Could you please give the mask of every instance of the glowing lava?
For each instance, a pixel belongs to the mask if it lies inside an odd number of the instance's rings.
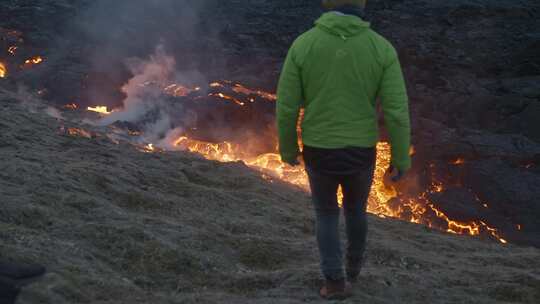
[[[209,96],[218,97],[225,100],[229,100],[232,101],[237,104],[244,107],[245,103],[234,97],[226,95],[222,93],[210,93]]]
[[[108,111],[108,107],[106,106],[96,106],[94,107],[88,107],[87,110],[93,112],[99,113],[105,115],[107,115],[113,112]]]
[[[155,146],[151,143],[143,147],[143,152],[155,152],[156,150]]]
[[[82,137],[90,139],[92,138],[92,134],[89,132],[85,130],[78,128],[68,128],[67,130],[67,134],[74,137]]]
[[[432,179],[432,183],[429,189],[413,197],[399,192],[393,185],[385,183],[385,174],[391,162],[391,148],[389,143],[382,142],[377,145],[378,152],[373,184],[368,202],[368,212],[381,217],[392,217],[438,229],[455,234],[477,235],[484,234],[490,235],[502,243],[506,243],[495,228],[489,226],[481,220],[466,222],[455,220],[438,208],[429,198],[431,193],[445,192],[444,184],[436,180],[434,174],[435,164],[430,165]],[[245,145],[228,142],[212,143],[193,139],[186,136],[181,136],[169,144],[173,146],[203,155],[207,159],[224,162],[241,161],[251,167],[260,171],[264,179],[269,180],[276,178],[298,186],[309,192],[308,178],[304,168],[300,166],[292,167],[281,162],[279,154],[275,153],[268,153],[260,155],[253,155]],[[238,84],[224,81],[211,83],[209,87],[215,89],[224,89],[232,86],[232,91],[245,96],[231,96],[223,92],[212,92],[210,96],[232,101],[239,105],[245,105],[244,99],[248,101],[256,97],[261,97],[267,100],[275,101],[275,95],[258,90],[250,89]],[[459,165],[464,164],[465,160],[461,158],[452,162],[452,164]],[[411,154],[415,154],[415,148],[411,147]],[[337,197],[342,200],[342,193]]]
[[[179,84],[172,84],[167,86],[162,90],[167,94],[176,97],[182,97],[187,96],[193,92],[199,91],[201,87],[189,88]]]
[[[463,158],[459,158],[454,161],[450,163],[452,164],[455,165],[461,165],[465,164],[465,160]]]
[[[232,88],[236,93],[240,93],[246,95],[257,95],[266,99],[271,100],[277,100],[277,95],[273,94],[259,90],[253,90],[245,87],[239,84],[235,84],[233,88]]]
[[[39,64],[43,62],[43,58],[40,56],[37,56],[30,58],[25,61],[25,64],[28,65],[32,65]]]
[[[1,61],[0,63],[0,78],[4,78],[7,77],[7,68]]]
[[[455,234],[474,235],[485,235],[490,236],[502,243],[508,243],[500,235],[497,229],[491,227],[479,219],[472,221],[460,221],[438,208],[436,203],[432,202],[433,194],[446,191],[443,183],[437,180],[435,164],[430,164],[427,169],[428,177],[431,177],[431,185],[424,191],[413,194],[403,193],[393,184],[385,183],[385,174],[391,162],[391,148],[389,143],[381,142],[376,146],[378,150],[373,184],[368,201],[368,212],[384,218],[389,217],[396,218],[413,223],[422,224],[432,228]],[[305,169],[301,166],[292,167],[282,162],[276,148],[265,154],[255,154],[249,145],[243,143],[223,142],[213,143],[194,139],[184,134],[168,141],[166,147],[175,147],[179,150],[185,150],[200,154],[208,159],[223,162],[232,162],[239,161],[259,171],[263,179],[273,182],[278,179],[295,185],[309,192],[308,178]],[[272,102],[275,101],[275,95],[258,90],[247,88],[239,84],[225,81],[208,84],[211,92],[203,94],[242,106],[258,97]],[[166,94],[176,96],[185,96],[199,90],[199,88],[192,89],[181,85],[162,86]],[[139,150],[149,153],[163,151],[151,143],[144,146],[138,146]],[[101,106],[87,109],[104,114],[109,114],[106,107]],[[458,165],[463,164],[465,160],[459,159],[451,163]],[[411,148],[410,154],[415,154],[414,148]],[[267,140],[274,141],[275,137]],[[194,98],[201,98],[201,95]]]
[[[65,109],[74,110],[78,109],[78,105],[75,103],[69,103],[71,104],[67,104],[62,107]]]
[[[18,48],[17,46],[12,46],[8,48],[8,52],[13,55],[15,55],[16,51]]]
[[[440,192],[444,190],[442,184],[434,184],[432,189],[420,194],[418,198],[400,198],[396,189],[384,183],[384,177],[386,170],[390,164],[390,144],[382,142],[377,145],[378,152],[373,185],[368,203],[368,212],[383,217],[390,217],[397,218],[439,229],[456,234],[479,235],[483,232],[491,235],[502,243],[507,243],[498,233],[496,229],[492,228],[482,221],[462,222],[450,219],[444,212],[436,208],[434,204],[427,199],[428,194],[434,192]],[[308,177],[303,167],[292,167],[282,163],[278,154],[270,153],[252,157],[247,152],[243,150],[241,145],[227,142],[219,143],[210,143],[192,139],[182,136],[173,142],[173,145],[202,155],[207,159],[225,162],[242,161],[247,165],[262,172],[264,178],[268,180],[270,175],[292,184],[299,186],[307,191],[309,190]],[[393,203],[394,200],[399,200],[399,204]]]

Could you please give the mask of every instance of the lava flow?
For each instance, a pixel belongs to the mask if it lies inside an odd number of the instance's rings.
[[[381,141],[377,146],[378,151],[374,179],[368,203],[368,212],[381,217],[390,217],[397,218],[420,224],[424,224],[430,227],[444,230],[450,233],[458,234],[479,235],[483,232],[491,235],[502,243],[507,242],[498,234],[497,230],[480,221],[462,222],[450,219],[444,212],[436,208],[427,198],[427,193],[443,191],[442,185],[436,185],[431,189],[421,194],[416,198],[400,198],[396,189],[384,183],[384,175],[390,164],[390,144]],[[208,159],[225,162],[236,161],[242,161],[247,165],[262,172],[267,180],[269,176],[274,176],[289,183],[299,186],[308,192],[309,188],[307,175],[304,169],[300,167],[291,167],[281,162],[280,157],[277,153],[269,153],[254,157],[248,157],[249,153],[243,150],[241,145],[227,142],[219,143],[210,143],[192,139],[183,136],[174,141],[174,145],[202,155]],[[400,204],[391,204],[394,199],[400,200]],[[440,221],[447,224],[441,226]]]
[[[43,58],[41,56],[37,56],[30,58],[26,60],[25,61],[25,65],[32,65],[39,64],[43,62]]]
[[[17,46],[12,46],[8,48],[8,52],[12,55],[15,55],[16,51],[18,48]]]
[[[107,106],[96,106],[94,107],[87,107],[87,110],[93,112],[99,113],[100,114],[107,115],[113,112],[109,111]]]
[[[0,78],[5,78],[7,75],[7,69],[5,65],[1,62],[0,63]]]
[[[396,187],[385,182],[385,173],[391,162],[391,148],[389,143],[381,142],[377,146],[377,158],[373,184],[368,203],[367,211],[380,217],[392,217],[455,234],[478,235],[488,235],[502,243],[506,243],[497,230],[480,219],[466,222],[454,219],[439,208],[430,200],[430,194],[445,192],[445,185],[436,179],[434,174],[431,174],[431,185],[424,191],[412,195],[400,192]],[[186,150],[203,155],[207,159],[225,162],[240,161],[261,172],[264,179],[272,181],[276,178],[298,186],[309,192],[308,177],[302,166],[292,167],[281,162],[276,146],[267,153],[255,153],[249,144],[225,141],[217,143],[196,139],[188,134],[182,134],[181,136],[167,137],[166,147],[174,147],[178,150]],[[211,89],[209,93],[199,87],[191,88],[175,84],[161,87],[165,94],[176,97],[187,97],[197,102],[206,97],[220,99],[242,109],[260,99],[263,103],[276,101],[275,95],[258,90],[249,89],[239,84],[225,81],[212,83],[207,87]],[[149,143],[139,147],[139,150],[149,153],[162,151],[161,146],[154,143]],[[104,115],[110,114],[106,106],[88,107],[89,111],[97,112]],[[269,135],[267,141],[272,142],[277,141],[275,136]],[[464,160],[460,159],[451,163],[457,165],[463,164]],[[432,164],[429,168],[432,173],[435,168]],[[410,153],[415,154],[412,147]]]
[[[377,146],[378,153],[373,185],[368,203],[368,212],[383,217],[392,217],[415,223],[422,224],[451,233],[458,234],[476,235],[485,234],[490,235],[502,243],[507,241],[501,237],[496,229],[489,226],[481,220],[464,222],[452,219],[428,199],[429,194],[444,191],[444,184],[434,181],[428,189],[414,197],[408,197],[404,194],[398,193],[397,189],[384,182],[384,176],[391,160],[391,151],[390,144],[381,141]],[[193,139],[185,135],[174,140],[171,145],[200,154],[209,159],[225,162],[236,161],[242,161],[247,165],[262,172],[266,180],[273,176],[292,184],[299,186],[308,192],[309,188],[307,175],[304,169],[300,167],[291,167],[281,162],[279,154],[274,152],[255,156],[243,145],[230,142],[212,143]],[[254,96],[270,101],[276,101],[276,95],[258,90],[249,89],[239,84],[234,84],[230,82],[215,82],[210,84],[210,88],[225,88],[227,84],[233,91],[246,97],[242,101],[239,96],[233,97],[221,92],[210,93],[210,96],[219,97],[224,100],[233,102],[237,105],[244,106],[246,101],[253,102]],[[454,164],[463,164],[464,160],[460,159]],[[414,148],[411,148],[411,153],[414,154]]]

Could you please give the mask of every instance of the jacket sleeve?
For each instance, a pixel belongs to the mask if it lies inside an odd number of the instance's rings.
[[[386,62],[379,92],[381,102],[384,115],[384,122],[390,138],[391,143],[392,165],[400,170],[408,170],[411,166],[411,159],[409,153],[411,136],[410,123],[410,117],[406,87],[401,67],[397,53],[394,47],[390,45],[387,51]]]
[[[300,152],[298,143],[297,124],[300,110],[303,98],[302,84],[300,72],[300,69],[295,60],[294,45],[289,51],[282,70],[278,86],[277,95],[277,107],[276,111],[279,142],[279,149],[282,161],[287,162],[293,161],[299,156]]]

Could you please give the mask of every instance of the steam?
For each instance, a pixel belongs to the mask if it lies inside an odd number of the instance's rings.
[[[56,119],[60,120],[64,120],[64,119],[60,111],[57,109],[49,106],[45,109],[45,113],[50,116]]]
[[[183,150],[183,147],[177,146],[174,145],[174,141],[178,139],[183,133],[183,128],[176,128],[169,131],[164,138],[157,143],[156,146],[162,149],[170,151],[181,150]]]
[[[127,96],[123,103],[123,109],[120,111],[116,111],[104,118],[98,123],[101,125],[108,125],[117,121],[136,122],[140,120],[149,112],[156,107],[159,112],[163,93],[161,89],[171,78],[176,63],[174,59],[164,53],[162,45],[156,49],[155,54],[151,56],[148,61],[143,61],[139,59],[133,59],[129,60],[128,65],[129,69],[135,76],[130,79],[121,89]],[[163,125],[165,122],[160,122],[156,125]]]
[[[5,96],[12,100],[17,102],[29,112],[32,113],[38,113],[42,112],[49,116],[59,120],[65,120],[60,111],[53,107],[45,105],[39,97],[29,89],[23,85],[18,85],[15,91],[8,90],[1,88],[0,93]]]
[[[192,124],[196,120],[196,116],[193,112],[185,113],[181,103],[165,94],[163,89],[175,83],[193,85],[204,82],[204,77],[196,71],[176,72],[176,62],[174,58],[166,53],[163,46],[158,46],[153,54],[146,60],[135,58],[129,59],[126,64],[133,76],[122,88],[122,92],[126,95],[121,109],[115,110],[95,123],[100,126],[105,126],[120,122],[132,123],[142,128],[142,141],[150,143],[158,142],[157,146],[171,150],[176,149],[168,144],[181,135],[184,126]]]
[[[140,84],[137,80],[130,77],[144,74],[139,68],[152,69],[135,60],[126,65],[126,58],[146,58],[153,56],[156,72],[173,72],[168,69],[175,64],[178,71],[197,71],[206,61],[197,50],[203,50],[208,47],[209,43],[215,44],[219,30],[207,25],[205,18],[201,16],[211,1],[205,0],[94,0],[88,2],[88,5],[77,19],[74,25],[76,35],[84,37],[86,41],[92,41],[95,45],[95,52],[88,54],[87,61],[90,65],[88,73],[88,84],[85,94],[86,103],[91,105],[104,103],[111,108],[117,107],[123,97],[118,90],[130,78],[135,85]],[[168,58],[158,55],[155,50],[158,45],[169,52]],[[139,70],[133,74],[134,69]]]
[[[115,1],[103,0],[96,0],[89,3],[73,26],[88,40],[96,43],[96,51],[88,55],[90,65],[88,90],[85,94],[86,103],[93,105],[107,105],[109,109],[114,109],[113,113],[92,124],[103,126],[119,123],[130,123],[141,132],[141,141],[145,143],[161,143],[165,146],[166,138],[172,139],[196,120],[196,115],[183,109],[182,104],[163,93],[163,89],[172,84],[194,87],[208,82],[199,70],[199,66],[206,62],[203,57],[193,55],[201,54],[194,50],[207,48],[209,40],[215,44],[218,30],[208,26],[201,15],[210,1],[206,0],[119,0]]]

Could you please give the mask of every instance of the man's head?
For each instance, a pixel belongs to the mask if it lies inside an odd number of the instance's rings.
[[[324,8],[329,10],[338,8],[339,7],[350,5],[357,6],[363,8],[365,7],[367,0],[322,0],[322,5]]]

